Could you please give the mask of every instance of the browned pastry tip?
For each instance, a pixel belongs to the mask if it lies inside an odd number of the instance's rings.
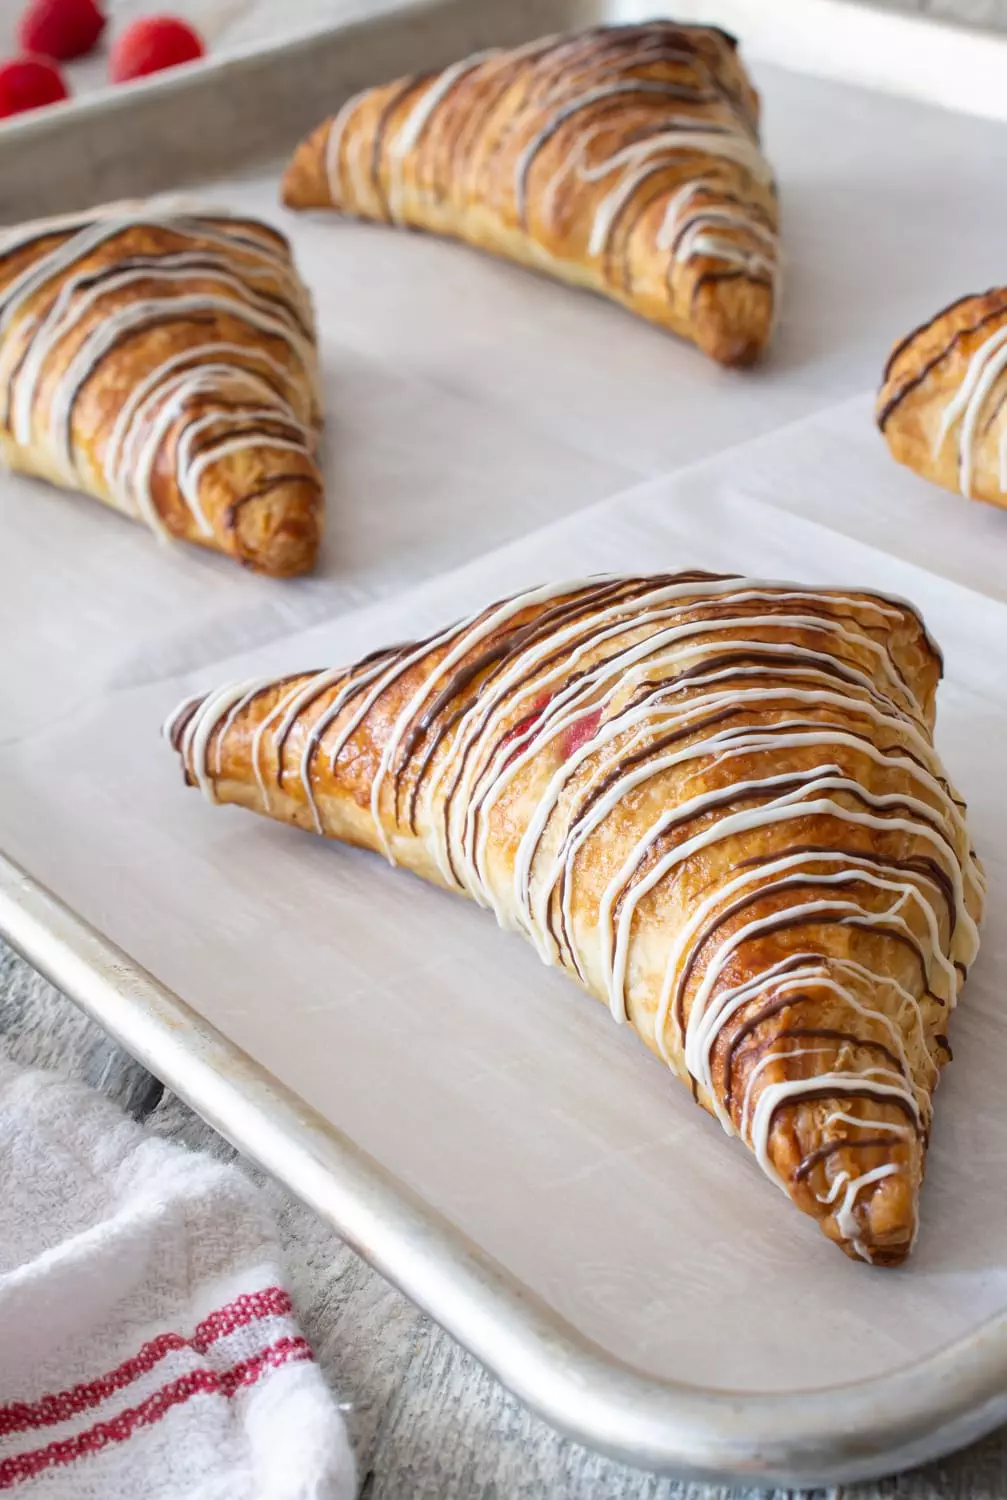
[[[1007,505],[1004,459],[1007,406],[1007,362],[1003,353],[1007,315],[1007,288],[995,288],[958,299],[897,343],[888,358],[876,404],[876,419],[894,459],[947,489],[1000,506]]]
[[[816,1219],[823,1233],[853,1260],[869,1260],[873,1265],[897,1266],[907,1258],[915,1242],[919,1219],[919,1193],[925,1166],[925,1143],[917,1138],[900,1139],[895,1133],[911,1122],[904,1108],[866,1095],[863,1101],[827,1095],[810,1104],[782,1108],[774,1121],[770,1139],[771,1160],[799,1209]],[[843,1037],[842,1017],[821,1008],[821,995],[782,1012],[777,1036],[790,1035],[792,1049],[826,1043],[833,1037]],[[868,1178],[868,1186],[858,1195],[855,1234],[843,1217],[844,1193],[826,1202],[835,1184]],[[862,1047],[855,1064],[863,1070],[886,1062],[884,1033],[876,1028],[870,1042]],[[848,1145],[837,1143],[826,1122],[838,1109],[848,1116]],[[833,1065],[850,1042],[838,1040]],[[933,1081],[939,1076],[935,1048]],[[790,1065],[788,1076],[793,1077],[798,1065]],[[813,1084],[815,1072],[808,1069],[809,1083]]]
[[[325,145],[329,128],[327,122],[320,126],[298,146],[286,167],[281,178],[281,202],[287,207],[304,210],[332,207],[325,171]]]
[[[14,468],[87,493],[149,525],[160,534],[219,551],[258,571],[280,577],[308,571],[315,563],[322,524],[322,480],[315,458],[321,411],[312,308],[284,237],[260,221],[195,209],[122,204],[0,232],[0,455]]]
[[[189,779],[210,796],[384,855],[423,878],[481,901],[623,1020],[690,1086],[696,1100],[750,1147],[768,1177],[849,1256],[883,1266],[903,1260],[914,1242],[934,1089],[948,1057],[947,1020],[976,951],[984,885],[957,796],[932,745],[934,699],[940,655],[912,606],[882,595],[682,571],[648,577],[602,577],[524,591],[426,639],[375,652],[350,667],[237,684],[180,706],[167,729]]]
[[[311,571],[316,564],[322,533],[321,486],[315,476],[287,474],[261,486],[240,499],[232,508],[235,556],[252,570],[278,577],[292,577]]]
[[[403,78],[354,96],[297,148],[283,178],[282,201],[294,208],[335,208],[362,218],[416,227],[447,235],[612,298],[636,313],[693,342],[721,364],[746,365],[760,357],[771,335],[778,280],[778,205],[771,171],[759,147],[759,100],[728,37],[715,28],[656,21],[594,30],[473,56],[436,73]]]
[[[698,282],[693,295],[692,312],[695,342],[702,351],[717,362],[728,367],[748,367],[760,358],[768,342],[774,313],[772,286],[728,272],[712,273]]]

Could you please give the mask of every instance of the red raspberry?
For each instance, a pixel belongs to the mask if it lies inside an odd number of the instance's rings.
[[[205,46],[199,34],[184,21],[167,15],[159,15],[139,19],[126,28],[113,45],[109,61],[109,76],[114,83],[124,82],[203,57]]]
[[[69,60],[86,54],[95,46],[105,25],[105,17],[94,0],[31,0],[20,20],[17,32],[18,42],[23,51],[60,60]]]
[[[44,57],[22,56],[0,63],[0,119],[53,103],[68,97],[69,92],[59,70],[53,62]]]

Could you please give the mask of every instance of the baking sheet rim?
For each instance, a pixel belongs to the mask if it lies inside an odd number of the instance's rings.
[[[866,0],[658,0],[646,10],[694,24],[719,24],[736,30],[743,49],[754,60],[992,120],[1007,120],[1001,77],[1007,56],[1007,34],[977,25],[959,24],[934,15],[888,10]],[[312,54],[318,44],[337,36],[365,35],[379,25],[393,23],[397,11],[407,8],[401,0],[382,0],[374,14],[355,9],[340,21],[318,23],[292,36],[254,41],[130,83],[128,87],[110,84],[0,122],[0,148],[51,138],[91,118],[125,113],[148,100],[168,99],[223,76],[235,77],[266,62]],[[438,0],[411,0],[408,8],[421,18],[425,8],[436,12]],[[614,0],[615,12],[623,4],[635,15],[634,0]]]
[[[644,1374],[594,1345],[372,1158],[6,855],[0,852],[0,936],[216,1129],[318,1213],[359,1253],[475,1355],[517,1397],[565,1435],[629,1464],[706,1480],[739,1479],[812,1487],[869,1478],[918,1464],[975,1440],[1007,1418],[1007,1311],[922,1361],[867,1380],[805,1392],[763,1394],[706,1389]]]

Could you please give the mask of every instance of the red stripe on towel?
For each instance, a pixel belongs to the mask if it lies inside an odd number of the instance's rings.
[[[243,1294],[227,1305],[211,1313],[197,1325],[190,1340],[176,1333],[167,1332],[144,1344],[137,1355],[125,1361],[110,1373],[60,1392],[46,1395],[33,1403],[17,1402],[0,1408],[0,1439],[21,1431],[46,1427],[69,1419],[95,1407],[151,1370],[167,1353],[191,1347],[198,1353],[204,1353],[216,1341],[251,1323],[273,1316],[290,1316],[293,1310],[289,1294],[277,1285],[254,1293]]]
[[[221,1372],[204,1369],[190,1372],[161,1388],[136,1406],[69,1438],[0,1461],[0,1490],[7,1489],[50,1468],[69,1464],[100,1451],[111,1444],[125,1442],[139,1428],[154,1425],[171,1410],[200,1394],[212,1394],[230,1398],[243,1388],[253,1385],[266,1373],[290,1362],[312,1360],[311,1349],[303,1337],[283,1337],[255,1356]]]

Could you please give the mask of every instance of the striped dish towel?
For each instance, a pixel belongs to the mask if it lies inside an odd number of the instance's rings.
[[[26,1072],[0,1059],[0,1496],[122,1500],[349,1500],[354,1491],[353,1463],[342,1418],[298,1326],[279,1270],[277,1241],[252,1185],[240,1171],[147,1134],[103,1097],[40,1072]]]

